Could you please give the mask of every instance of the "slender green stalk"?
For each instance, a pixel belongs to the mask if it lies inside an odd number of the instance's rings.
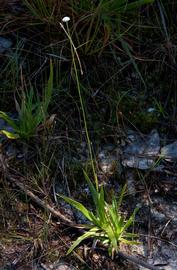
[[[97,191],[98,189],[98,180],[95,168],[93,156],[91,145],[91,143],[88,130],[87,123],[86,115],[83,102],[80,85],[79,79],[79,75],[77,69],[77,67],[75,59],[75,54],[76,56],[79,64],[81,75],[83,75],[83,72],[81,64],[78,53],[77,54],[77,49],[74,44],[72,40],[71,35],[69,29],[68,23],[66,22],[67,27],[67,31],[65,28],[63,24],[61,22],[60,25],[64,31],[68,38],[70,43],[73,63],[75,75],[77,88],[80,102],[81,106],[81,108],[84,124],[84,128],[85,130],[88,147],[91,163],[92,168],[95,182]]]

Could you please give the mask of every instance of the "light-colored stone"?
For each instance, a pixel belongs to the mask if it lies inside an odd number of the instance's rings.
[[[6,38],[2,37],[0,37],[0,52],[1,54],[4,53],[4,52],[12,47],[12,41]]]

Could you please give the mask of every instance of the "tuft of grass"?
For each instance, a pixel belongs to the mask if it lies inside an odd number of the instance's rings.
[[[135,209],[127,221],[120,213],[120,207],[126,190],[126,186],[123,187],[120,195],[118,200],[113,196],[111,204],[108,204],[105,199],[104,189],[103,186],[98,190],[94,187],[87,174],[84,171],[86,181],[87,181],[92,197],[95,209],[95,213],[89,210],[81,203],[77,201],[62,195],[58,195],[62,198],[68,203],[78,210],[88,219],[91,224],[90,225],[86,224],[85,227],[90,230],[86,232],[75,241],[68,251],[67,254],[71,253],[82,241],[89,238],[93,238],[99,240],[102,244],[107,246],[109,254],[113,258],[115,254],[119,249],[120,243],[133,244],[137,244],[139,243],[133,239],[138,236],[133,233],[128,232],[129,227],[134,223],[135,215],[139,209]]]
[[[81,1],[60,1],[38,0],[35,1],[31,0],[23,0],[24,4],[33,16],[33,24],[37,20],[41,24],[46,24],[56,26],[60,22],[62,13],[66,13],[73,20],[72,35],[72,39],[80,45],[80,50],[86,55],[92,55],[96,53],[101,53],[108,44],[123,40],[125,35],[129,33],[133,25],[131,22],[133,18],[137,18],[137,10],[143,6],[154,2],[154,0],[135,0],[130,2],[126,0],[116,1],[118,0],[111,0],[91,1],[87,0]]]
[[[46,120],[47,116],[47,110],[51,99],[53,87],[53,70],[52,61],[50,64],[50,76],[46,87],[44,92],[43,99],[41,102],[38,97],[35,95],[33,87],[30,88],[29,92],[25,93],[22,93],[21,101],[21,105],[15,100],[16,104],[16,108],[18,113],[18,119],[16,120],[12,119],[8,114],[2,111],[0,111],[0,117],[4,120],[14,129],[14,133],[10,132],[6,130],[0,130],[0,133],[4,134],[6,136],[11,139],[18,139],[16,138],[28,139],[33,136],[34,136],[37,130],[37,127]]]
[[[41,21],[45,23],[53,23],[54,16],[55,4],[54,5],[53,1],[39,0],[32,1],[30,0],[23,0],[24,3],[29,10],[32,15]]]
[[[73,19],[75,22],[77,17],[81,18],[77,22],[74,27],[74,32],[77,38],[78,44],[85,44],[81,46],[83,47],[84,53],[89,55],[95,53],[102,52],[104,48],[110,43],[121,40],[123,39],[124,33],[128,33],[131,28],[127,22],[128,27],[125,27],[125,21],[128,22],[127,15],[133,12],[139,8],[144,5],[149,4],[154,2],[154,0],[137,0],[130,3],[126,0],[116,1],[118,0],[102,0],[97,2],[83,1],[78,2],[74,1],[71,1],[71,8],[75,17]]]

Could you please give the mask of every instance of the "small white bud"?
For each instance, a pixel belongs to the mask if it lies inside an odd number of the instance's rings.
[[[62,22],[66,22],[70,21],[70,17],[65,16],[65,17],[62,18]]]

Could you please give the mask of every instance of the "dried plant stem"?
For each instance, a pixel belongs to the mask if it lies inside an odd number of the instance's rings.
[[[53,208],[50,204],[42,200],[31,191],[23,184],[22,183],[25,179],[21,177],[21,178],[19,177],[17,178],[12,175],[8,174],[9,175],[6,175],[7,180],[13,184],[18,188],[33,201],[39,206],[41,207],[52,214],[55,217],[61,220],[62,221],[61,223],[65,224],[71,227],[80,228],[84,228],[84,226],[77,224],[75,224],[72,220],[68,218],[57,209],[57,210]]]

